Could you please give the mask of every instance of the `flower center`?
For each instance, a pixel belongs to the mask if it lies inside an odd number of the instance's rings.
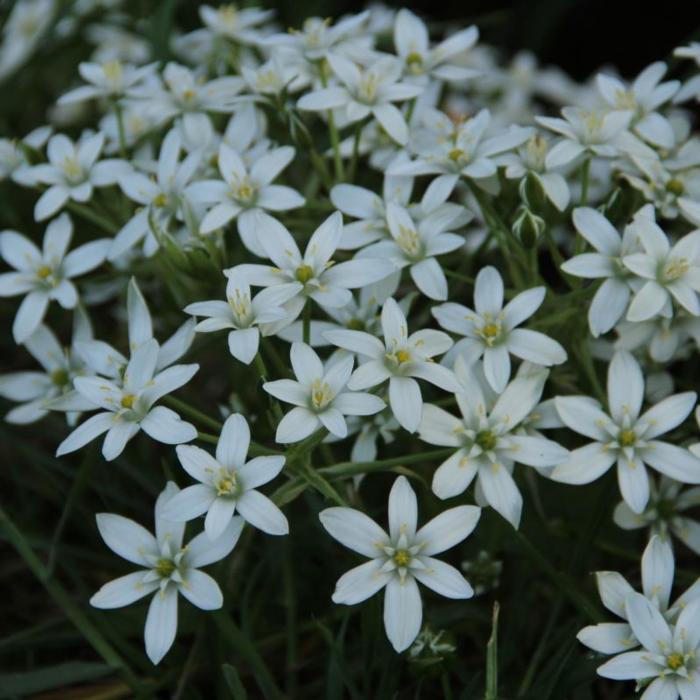
[[[84,178],[82,168],[75,157],[66,157],[62,164],[62,169],[67,179],[72,183],[80,183]]]
[[[630,447],[634,445],[636,441],[636,435],[634,431],[630,429],[620,431],[618,438],[618,442],[621,447]]]
[[[136,400],[136,396],[132,394],[124,394],[121,400],[121,405],[123,408],[130,409],[132,408]]]
[[[239,484],[236,475],[234,471],[228,471],[224,470],[223,476],[217,481],[216,486],[217,496],[235,496],[239,489]]]
[[[307,264],[303,264],[297,268],[295,275],[296,279],[303,284],[305,284],[314,278],[315,274],[313,268]]]
[[[662,271],[662,279],[666,282],[672,282],[677,280],[684,276],[688,271],[690,266],[687,258],[683,257],[675,258],[667,262]]]
[[[615,94],[615,108],[622,110],[634,110],[636,107],[636,102],[633,92],[626,90],[617,90]]]
[[[165,558],[162,558],[157,561],[155,568],[156,573],[162,578],[169,578],[177,568],[173,561]]]
[[[488,345],[493,346],[499,338],[501,333],[501,324],[485,318],[486,322],[477,332]]]
[[[45,265],[41,265],[36,272],[37,276],[41,279],[46,279],[52,272],[51,268]]]
[[[69,380],[69,376],[68,372],[64,369],[60,368],[61,369],[54,370],[51,374],[51,381],[57,386],[63,386],[67,384]]]
[[[672,178],[666,185],[667,191],[676,196],[681,196],[685,191],[685,185],[680,179],[676,178]]]
[[[365,331],[365,323],[360,319],[354,318],[347,322],[346,327],[351,330]]]
[[[122,79],[123,71],[122,64],[118,61],[110,61],[103,64],[104,75],[106,80],[114,85],[119,83]]]
[[[242,293],[237,288],[232,296],[228,296],[227,300],[237,325],[241,326],[249,323],[251,312],[251,302],[250,295]]]
[[[420,259],[423,254],[423,245],[420,237],[416,231],[403,226],[399,226],[400,233],[396,240],[397,243],[404,253],[409,257],[413,259]]]
[[[246,176],[234,190],[234,196],[240,203],[249,204],[254,199],[256,192],[255,187],[250,182]]]
[[[317,410],[323,409],[331,402],[334,397],[333,393],[329,385],[320,379],[317,379],[312,382],[311,389],[311,399],[312,407]]]
[[[674,671],[679,669],[684,666],[684,657],[680,652],[675,652],[666,657],[667,667]]]
[[[361,80],[359,88],[359,96],[365,103],[372,103],[376,99],[378,84],[378,80],[377,76],[371,73],[371,74],[364,76]]]
[[[406,567],[410,562],[412,557],[408,551],[404,549],[398,549],[393,556],[393,560],[397,567]]]
[[[419,75],[423,73],[423,57],[416,51],[409,53],[405,60],[409,72],[414,75]]]
[[[153,200],[153,205],[158,208],[162,208],[166,206],[168,201],[167,196],[163,193],[159,193]]]
[[[477,433],[475,440],[476,444],[480,447],[485,451],[489,451],[493,450],[496,446],[497,442],[497,437],[489,430],[484,430]]]

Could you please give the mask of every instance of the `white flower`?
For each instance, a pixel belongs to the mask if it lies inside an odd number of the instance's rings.
[[[491,177],[497,173],[498,162],[493,157],[520,146],[531,136],[532,129],[515,126],[489,137],[485,137],[492,118],[488,110],[483,109],[474,116],[455,124],[447,115],[436,110],[425,110],[420,120],[421,126],[417,126],[412,136],[411,148],[417,155],[416,159],[408,162],[394,161],[386,171],[393,175],[409,175],[442,174],[446,176],[444,186],[449,194],[460,176],[478,180]]]
[[[215,36],[221,36],[243,44],[256,44],[260,35],[256,27],[272,17],[274,13],[272,10],[264,10],[254,7],[248,7],[240,9],[234,3],[215,8],[205,4],[199,8],[199,15],[202,22]]]
[[[433,557],[464,540],[475,528],[480,516],[480,508],[473,506],[460,506],[446,510],[417,530],[417,502],[415,493],[404,476],[399,476],[395,481],[389,496],[388,508],[389,534],[364,513],[354,509],[338,507],[325,509],[319,516],[324,528],[343,545],[371,560],[350,570],[339,579],[332,597],[335,603],[351,605],[364,601],[385,587],[384,608],[384,625],[387,636],[397,653],[406,650],[418,635],[422,621],[422,605],[417,581],[442,596],[453,599],[466,599],[473,596],[473,589],[458,570]]]
[[[245,276],[235,268],[227,274],[226,301],[210,301],[196,302],[185,307],[184,311],[195,316],[204,316],[209,318],[199,322],[195,328],[196,332],[211,332],[232,328],[228,335],[228,347],[234,357],[245,364],[250,364],[258,351],[261,333],[266,336],[267,330],[263,324],[272,324],[287,318],[288,313],[282,306],[294,293],[294,289],[283,292],[274,287],[263,290],[251,298],[250,287]]]
[[[36,151],[42,149],[49,138],[53,129],[49,126],[43,126],[34,130],[21,139],[0,139],[0,181],[8,177],[18,184],[31,187],[35,182],[31,172],[31,165],[27,158],[26,152],[27,147]]]
[[[241,100],[238,96],[245,84],[240,76],[227,76],[208,81],[200,81],[196,75],[186,67],[170,61],[163,71],[163,83],[155,85],[148,83],[134,87],[128,92],[128,97],[141,104],[151,117],[160,122],[168,122],[176,116],[182,116],[188,130],[195,131],[199,128],[205,128],[209,121],[208,112],[221,113],[232,113]]]
[[[224,424],[216,448],[216,458],[212,457],[208,452],[196,446],[178,445],[176,451],[182,466],[199,484],[183,489],[171,499],[163,509],[163,517],[176,522],[189,521],[206,513],[205,530],[208,537],[213,540],[220,536],[229,525],[235,513],[254,526],[271,535],[283,535],[289,532],[287,519],[273,502],[255,489],[276,477],[284,466],[285,456],[262,456],[246,461],[250,440],[250,430],[244,416],[233,413]]]
[[[257,66],[241,65],[241,73],[251,92],[262,95],[279,96],[283,91],[287,90],[296,76],[295,70],[284,62],[278,54],[274,53],[268,61]]]
[[[448,290],[446,277],[435,256],[451,252],[464,245],[465,238],[445,230],[451,225],[453,217],[438,211],[435,216],[428,216],[417,224],[405,208],[391,201],[387,206],[387,221],[392,240],[382,241],[369,246],[362,250],[358,257],[379,258],[387,258],[399,269],[409,266],[411,277],[420,291],[430,299],[439,300],[447,299]]]
[[[173,218],[183,219],[184,194],[187,184],[194,176],[201,162],[201,154],[196,151],[187,155],[180,163],[180,156],[182,149],[182,137],[176,129],[171,129],[163,140],[160,150],[155,179],[134,171],[119,177],[119,186],[127,197],[141,206],[115,237],[108,258],[113,261],[146,237],[144,251],[146,255],[152,255],[158,247],[158,241],[151,228],[151,219],[161,230],[167,230]]]
[[[545,195],[559,211],[565,211],[568,206],[570,199],[569,185],[563,175],[557,172],[552,172],[552,168],[547,166],[546,159],[549,147],[547,140],[539,134],[535,134],[528,139],[525,144],[518,149],[516,153],[508,153],[502,156],[501,162],[507,166],[505,172],[506,177],[510,179],[520,179],[522,183],[528,174],[535,178],[542,188]],[[523,187],[521,183],[521,193]]]
[[[626,256],[639,251],[639,243],[634,227],[630,225],[626,226],[622,237],[607,219],[593,208],[581,207],[573,210],[573,222],[577,231],[597,251],[576,255],[564,263],[561,268],[564,272],[579,277],[605,280],[596,292],[588,312],[588,320],[591,333],[595,338],[612,329],[626,311],[635,279],[635,275],[623,265],[623,260]],[[644,213],[644,208],[635,216],[635,220]]]
[[[234,267],[244,273],[251,285],[267,287],[281,285],[294,293],[287,305],[290,315],[290,321],[297,317],[309,297],[322,306],[343,307],[353,299],[350,289],[359,288],[385,278],[396,269],[389,260],[373,259],[356,259],[336,264],[331,259],[342,235],[342,215],[338,212],[333,213],[319,226],[309,240],[303,257],[289,231],[279,222],[263,212],[256,212],[256,236],[266,255],[275,265],[244,264]]]
[[[93,404],[77,394],[73,388],[73,381],[75,377],[91,373],[81,358],[77,348],[81,341],[92,337],[92,330],[88,318],[78,306],[75,313],[71,348],[63,348],[51,330],[42,323],[24,342],[26,349],[42,367],[44,371],[19,371],[0,376],[0,396],[21,403],[6,414],[5,419],[8,423],[21,424],[28,424],[42,419],[53,407],[52,403],[58,397],[69,399],[73,405],[73,411],[67,415],[70,426],[75,423],[80,411],[94,409]]]
[[[503,307],[504,290],[502,278],[494,267],[488,266],[481,269],[475,281],[474,297],[475,311],[457,303],[449,302],[433,308],[431,312],[442,328],[466,337],[457,342],[452,355],[465,354],[474,359],[483,356],[484,373],[491,387],[498,393],[504,390],[511,373],[510,354],[542,366],[548,366],[563,363],[567,358],[566,352],[560,344],[542,333],[517,327],[535,313],[544,300],[545,287],[537,287],[521,292]]]
[[[109,98],[113,99],[122,96],[128,90],[134,87],[153,74],[157,66],[156,63],[140,66],[125,64],[118,60],[101,63],[81,62],[78,67],[81,77],[89,84],[72,90],[62,96],[58,101],[58,105],[80,102],[97,98]]]
[[[51,25],[57,12],[57,4],[55,0],[23,0],[12,4],[10,12],[6,15],[2,29],[2,42],[0,42],[0,81],[11,74],[27,60],[34,52],[40,40]]]
[[[596,79],[598,89],[601,95],[610,108],[623,111],[631,111],[633,115],[630,129],[646,141],[661,148],[669,148],[674,145],[675,140],[672,127],[667,118],[660,114],[657,110],[674,96],[680,86],[679,81],[660,82],[667,70],[666,64],[661,61],[652,64],[642,71],[629,87],[616,78],[600,73]]]
[[[303,343],[292,343],[290,357],[293,370],[297,380],[283,379],[265,383],[263,389],[278,399],[296,406],[279,422],[276,434],[276,442],[287,443],[303,440],[320,427],[324,427],[331,433],[340,438],[346,437],[348,430],[344,415],[372,415],[384,409],[386,405],[382,399],[372,394],[345,390],[353,370],[354,358],[346,355],[324,365],[311,347]]]
[[[79,394],[103,410],[80,424],[59,446],[56,455],[60,456],[74,451],[106,432],[102,453],[105,459],[109,461],[119,456],[130,439],[142,429],[152,438],[166,444],[177,444],[193,440],[197,435],[196,429],[190,424],[181,420],[178,414],[163,406],[153,406],[159,399],[188,382],[199,368],[198,364],[172,366],[154,375],[159,353],[159,346],[156,340],[150,339],[139,346],[133,353],[124,373],[123,380],[119,384],[102,377],[79,377],[74,380],[74,386]]]
[[[628,110],[606,111],[574,107],[566,107],[561,110],[564,118],[536,117],[538,123],[563,137],[549,150],[546,159],[547,167],[552,168],[568,164],[583,154],[590,154],[600,157],[616,157],[619,153],[620,137],[627,129],[634,113]]]
[[[394,56],[383,56],[374,61],[368,69],[361,69],[351,61],[339,55],[330,54],[327,59],[333,71],[344,86],[329,87],[308,93],[300,98],[297,105],[300,110],[322,111],[343,108],[348,123],[353,123],[364,119],[371,114],[377,120],[388,135],[400,145],[404,145],[408,138],[408,127],[402,114],[393,103],[412,99],[422,92],[422,87],[399,82],[402,72],[402,64]]]
[[[676,603],[681,612],[673,621],[664,616],[660,604],[653,598],[664,597],[667,601],[673,579],[673,558],[670,548],[654,538],[645,552],[645,557],[655,561],[647,565],[656,569],[654,578],[658,579],[657,590],[648,590],[645,580],[645,594],[635,593],[623,579],[612,583],[614,589],[606,591],[607,599],[614,604],[616,614],[627,620],[627,624],[608,623],[586,628],[579,633],[579,638],[583,643],[607,654],[621,653],[597,669],[599,676],[616,680],[635,680],[646,684],[643,700],[677,700],[679,696],[684,700],[693,700],[700,695],[700,676],[697,657],[700,652],[700,599],[687,599]],[[667,569],[663,573],[657,569],[662,565]],[[638,646],[642,649],[627,651]]]
[[[156,536],[132,520],[116,514],[100,513],[96,516],[98,528],[104,541],[110,549],[123,558],[142,568],[103,585],[90,601],[92,606],[103,609],[119,608],[131,604],[150,594],[155,593],[149,606],[144,633],[146,652],[152,663],[158,664],[173,644],[177,629],[178,594],[182,595],[194,605],[203,610],[214,610],[223,607],[223,598],[220,588],[214,579],[199,569],[224,558],[233,550],[240,536],[243,520],[237,517],[232,518],[220,536],[213,541],[203,532],[183,547],[184,523],[171,522],[164,517],[163,512],[168,503],[180,490],[170,481],[157,500],[155,508]]]
[[[421,330],[409,335],[405,316],[394,299],[389,298],[383,305],[381,318],[384,342],[363,331],[341,329],[328,331],[324,335],[334,345],[358,354],[369,359],[356,369],[348,385],[351,390],[365,389],[379,385],[389,380],[389,402],[393,413],[401,426],[409,432],[415,432],[420,423],[423,405],[420,387],[416,379],[421,379],[433,384],[446,391],[457,391],[459,385],[452,371],[432,361],[433,356],[444,354],[453,344],[445,333],[429,329]]]
[[[623,258],[624,266],[647,281],[636,294],[631,303],[626,318],[630,321],[644,321],[658,314],[668,317],[673,316],[672,300],[674,300],[691,315],[700,317],[700,301],[697,296],[700,289],[700,231],[694,231],[682,237],[672,246],[663,230],[649,217],[637,217],[631,225],[644,251],[627,255]]]
[[[598,402],[588,397],[580,396],[556,396],[556,407],[561,418],[569,428],[594,440],[594,442],[572,451],[569,459],[554,470],[551,478],[565,483],[582,484],[593,481],[603,474],[616,462],[619,487],[624,500],[635,513],[642,513],[649,499],[649,484],[646,465],[682,483],[700,483],[700,460],[684,448],[655,439],[681,424],[695,407],[697,396],[695,392],[686,392],[668,397],[640,415],[644,394],[644,378],[638,363],[628,351],[617,351],[608,367],[608,399],[610,414],[606,413]]]
[[[249,170],[240,155],[223,142],[219,147],[218,166],[222,180],[207,180],[196,182],[188,187],[187,194],[193,202],[213,205],[200,223],[200,233],[206,234],[223,227],[236,217],[240,237],[248,249],[255,254],[264,257],[265,253],[257,239],[256,230],[256,213],[262,211],[285,211],[302,206],[305,200],[297,191],[287,186],[271,184],[294,158],[294,148],[287,146],[271,150],[262,155]]]
[[[26,294],[16,314],[13,325],[13,335],[16,343],[23,343],[38,327],[44,318],[50,301],[56,300],[63,308],[73,309],[78,302],[78,292],[71,279],[97,268],[104,261],[110,245],[109,239],[101,239],[89,242],[67,253],[73,233],[72,221],[67,214],[63,214],[48,224],[43,238],[43,249],[39,250],[32,241],[21,234],[13,231],[3,231],[0,235],[0,256],[17,271],[0,275],[0,296],[5,297]]]
[[[120,383],[129,361],[124,355],[107,343],[89,338],[80,338],[75,341],[76,351],[88,367],[95,373],[109,378]],[[127,294],[128,332],[129,350],[132,355],[140,347],[154,338],[152,318],[145,300],[133,277],[128,285]],[[193,342],[195,323],[193,319],[189,319],[178,328],[166,341],[159,345],[155,368],[156,372],[163,370],[179,360],[187,351]],[[58,410],[75,410],[63,401],[53,401],[51,408]]]
[[[91,199],[94,187],[100,187],[114,184],[120,176],[131,171],[131,165],[125,161],[117,159],[109,159],[97,162],[104,144],[104,134],[98,133],[91,136],[86,136],[76,143],[63,134],[56,134],[49,139],[47,147],[48,163],[33,166],[28,173],[35,181],[49,186],[36,203],[34,211],[35,221],[42,221],[54,215],[70,200],[83,203]]]
[[[480,75],[479,71],[450,62],[450,59],[457,58],[475,45],[479,35],[477,27],[473,26],[455,33],[431,49],[428,30],[424,22],[406,7],[397,12],[394,28],[394,44],[396,52],[403,62],[403,69],[408,79],[424,84],[428,83],[430,78],[445,81],[461,82]]]
[[[460,357],[454,367],[461,386],[455,396],[463,419],[458,419],[439,407],[430,404],[425,406],[418,436],[430,444],[458,448],[435,472],[432,483],[432,491],[443,500],[462,493],[476,477],[478,502],[488,503],[515,527],[519,526],[522,507],[522,497],[511,474],[515,462],[538,468],[554,466],[564,461],[570,453],[557,443],[535,434],[522,434],[519,427],[536,410],[549,371],[541,369],[528,375],[516,377],[499,396],[482,383],[474,365],[470,369]]]
[[[651,481],[650,500],[645,510],[641,514],[634,513],[624,501],[616,506],[613,517],[615,523],[620,527],[627,530],[634,530],[642,528],[650,528],[652,533],[667,537],[671,534],[675,536],[696,553],[700,555],[700,523],[685,515],[685,511],[700,505],[700,486],[682,490],[682,485],[662,475],[657,486],[654,480]]]
[[[629,617],[625,602],[631,597],[646,597],[648,603],[656,609],[668,623],[672,624],[686,606],[700,597],[700,587],[697,582],[688,589],[671,604],[670,599],[673,584],[675,563],[672,549],[669,541],[659,536],[653,536],[646,547],[641,560],[641,574],[644,596],[639,595],[621,574],[611,571],[600,571],[596,573],[598,590],[603,606],[625,622],[601,623],[584,628],[577,635],[579,641],[595,651],[605,654],[614,654],[631,650],[639,646],[641,638],[637,638],[633,629],[628,623]]]

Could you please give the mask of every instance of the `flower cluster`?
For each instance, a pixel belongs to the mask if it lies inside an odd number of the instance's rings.
[[[300,29],[280,34],[266,9],[202,6],[200,29],[172,40],[172,62],[154,62],[139,37],[114,24],[97,31],[94,57],[76,67],[75,85],[59,98],[57,108],[102,115],[88,130],[42,128],[15,142],[0,141],[0,177],[37,195],[25,232],[0,232],[1,297],[19,298],[11,335],[42,367],[0,376],[0,396],[17,403],[5,420],[26,425],[63,411],[72,429],[56,447],[60,458],[101,437],[104,461],[116,460],[137,436],[177,447],[160,450],[169,481],[155,503],[155,535],[121,515],[98,513],[97,527],[108,548],[140,569],[104,585],[90,600],[96,608],[120,608],[153,593],[145,624],[145,652],[157,665],[176,639],[178,594],[204,611],[223,607],[225,584],[199,569],[237,553],[251,527],[273,536],[294,536],[295,522],[280,510],[308,488],[330,504],[316,515],[328,535],[369,560],[339,577],[332,601],[354,606],[383,590],[385,635],[399,653],[421,636],[423,606],[418,584],[455,602],[472,598],[473,588],[457,568],[435,557],[467,539],[488,507],[516,530],[535,505],[528,497],[542,480],[565,499],[615,466],[621,498],[613,520],[626,531],[650,526],[654,534],[642,558],[644,594],[637,593],[616,573],[597,574],[603,604],[624,621],[586,627],[578,638],[596,652],[619,655],[598,669],[605,678],[638,680],[646,700],[700,698],[700,609],[694,588],[669,606],[673,569],[671,535],[700,553],[700,527],[687,512],[698,502],[700,458],[691,417],[698,399],[673,363],[697,359],[700,341],[700,141],[682,104],[700,96],[700,77],[664,81],[667,65],[655,62],[630,83],[603,72],[583,87],[522,57],[503,68],[470,27],[434,41],[423,21],[409,10],[371,10],[333,22],[309,17]],[[56,2],[23,0],[15,4],[0,47],[0,77],[28,59]],[[375,472],[399,471],[388,496],[388,532],[369,516],[360,492],[381,483]],[[420,529],[412,478],[425,484],[425,508],[440,512]],[[128,332],[98,339],[109,316]],[[73,336],[63,345],[65,311],[72,311]],[[186,522],[203,528],[183,546]],[[270,497],[258,489],[275,479],[281,486]],[[32,242],[36,222],[44,232],[41,247]],[[700,57],[693,46],[678,50],[678,57]],[[30,33],[20,44],[8,26]],[[190,398],[171,396],[185,387]]]

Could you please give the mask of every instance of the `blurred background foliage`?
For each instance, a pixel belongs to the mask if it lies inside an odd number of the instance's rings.
[[[239,547],[246,553],[218,565],[217,578],[223,582],[228,607],[220,614],[205,614],[181,604],[179,640],[161,666],[154,670],[141,649],[145,602],[111,613],[90,611],[87,600],[100,584],[128,570],[105,546],[96,533],[94,512],[115,511],[151,526],[151,506],[166,477],[181,477],[171,449],[137,438],[115,463],[103,463],[96,444],[59,461],[52,454],[67,430],[60,416],[50,416],[38,425],[19,427],[0,424],[0,503],[17,523],[36,560],[33,573],[4,538],[0,542],[0,698],[29,697],[104,700],[137,696],[128,679],[100,658],[86,638],[104,640],[142,682],[144,697],[215,698],[415,698],[483,698],[486,654],[493,602],[500,602],[498,661],[501,700],[610,700],[626,698],[629,685],[598,683],[594,671],[597,662],[576,642],[575,633],[591,620],[610,619],[599,605],[591,572],[601,568],[620,570],[637,586],[645,534],[623,532],[611,524],[611,512],[618,498],[613,475],[561,497],[566,488],[541,479],[522,479],[527,505],[520,535],[487,508],[475,536],[449,554],[452,564],[468,563],[470,580],[480,585],[481,595],[466,604],[447,601],[425,591],[427,619],[434,633],[450,628],[412,657],[397,657],[386,642],[381,625],[381,596],[355,608],[331,605],[330,597],[337,576],[358,561],[323,533],[314,515],[325,505],[317,494],[308,492],[285,508],[294,534],[281,540],[248,533]],[[613,65],[629,77],[690,39],[700,24],[700,3],[672,0],[645,11],[639,3],[595,0],[547,0],[436,2],[423,1],[407,4],[440,28],[478,23],[483,40],[503,49],[505,57],[526,48],[536,54],[541,64],[556,64],[581,81],[602,65]],[[54,100],[76,82],[77,66],[94,48],[74,35],[50,38],[18,73],[0,86],[0,137],[20,136],[45,122]],[[135,16],[157,59],[170,59],[169,39],[176,27],[186,31],[198,26],[198,2],[187,0],[131,0],[122,9]],[[203,371],[197,385],[185,388],[184,397],[213,415],[245,379],[246,368],[232,362],[223,381],[218,366]],[[38,237],[43,229],[31,220],[35,194],[4,181],[0,185],[0,228],[14,228]],[[334,16],[363,9],[358,3],[339,0],[291,0],[270,3],[283,26],[297,26],[309,15]],[[5,331],[0,337],[3,371],[28,367],[32,360],[14,345],[9,330],[16,300],[1,300],[0,309]],[[173,302],[145,283],[144,292],[159,322],[158,337],[166,337],[183,319]],[[374,475],[361,506],[383,523],[387,493],[395,475]],[[444,507],[431,496],[426,478],[433,466],[410,472],[419,491],[423,523]],[[682,549],[676,583],[679,591],[697,576],[697,562]],[[97,337],[113,338],[114,314],[93,313]],[[71,327],[55,309],[47,322],[67,338]],[[207,367],[207,342],[199,338],[196,358]],[[402,445],[384,450],[382,457],[405,453]],[[0,21],[13,4],[0,1]]]

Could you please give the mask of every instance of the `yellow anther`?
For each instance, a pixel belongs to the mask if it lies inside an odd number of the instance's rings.
[[[136,400],[136,396],[131,394],[125,394],[121,400],[121,406],[127,409],[131,409]]]
[[[46,279],[51,273],[51,268],[45,265],[41,265],[37,270],[36,273],[38,277],[42,279]]]
[[[672,178],[666,185],[666,190],[672,194],[676,196],[680,196],[684,194],[685,190],[685,185],[680,179],[676,178]]]
[[[303,284],[305,284],[315,277],[314,271],[311,265],[303,264],[297,268],[295,275],[297,280]]]
[[[165,558],[162,558],[157,561],[156,565],[155,570],[158,575],[163,578],[169,578],[176,569],[176,567],[173,561]]]
[[[403,363],[409,361],[411,358],[409,351],[402,349],[396,352],[396,358],[399,363]]]
[[[395,564],[399,567],[405,567],[409,564],[411,560],[411,556],[408,551],[404,550],[398,550],[393,557]]]
[[[682,654],[678,652],[674,652],[667,657],[667,665],[671,670],[675,671],[681,668],[684,664],[684,658]]]
[[[621,447],[630,447],[634,445],[636,441],[636,435],[634,431],[630,429],[620,431],[618,438],[618,442]]]
[[[153,200],[153,206],[160,208],[166,206],[167,202],[167,196],[163,193],[159,193]]]

